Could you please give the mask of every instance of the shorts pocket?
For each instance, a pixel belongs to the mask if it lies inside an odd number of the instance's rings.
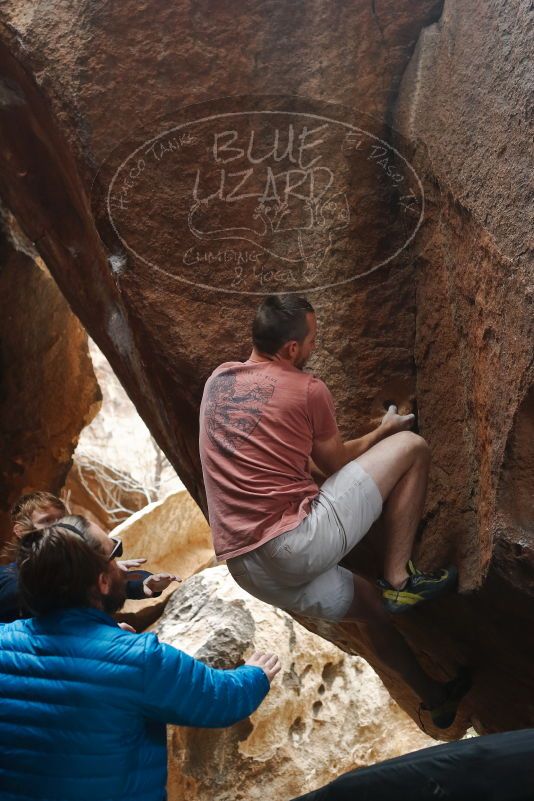
[[[270,559],[276,559],[284,547],[286,540],[286,536],[288,532],[286,532],[277,536],[265,543],[262,547],[262,554],[264,554]]]
[[[244,562],[241,560],[238,561],[239,557],[228,561],[227,562],[227,567],[230,573],[235,580],[239,578],[244,577],[248,575]]]

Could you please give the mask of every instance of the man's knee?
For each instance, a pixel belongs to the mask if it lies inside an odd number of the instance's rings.
[[[394,440],[397,445],[401,446],[403,450],[407,450],[422,456],[429,457],[430,455],[430,447],[426,440],[420,435],[411,431],[401,431],[390,436],[390,441]]]

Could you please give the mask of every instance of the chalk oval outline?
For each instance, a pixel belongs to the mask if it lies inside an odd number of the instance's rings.
[[[355,125],[311,112],[301,112],[268,109],[262,110],[226,112],[210,115],[182,123],[144,142],[124,159],[115,172],[110,182],[106,200],[106,207],[109,220],[115,233],[126,249],[148,266],[167,277],[202,289],[234,295],[249,295],[258,296],[284,294],[296,294],[318,292],[338,287],[370,275],[397,257],[414,239],[423,221],[425,208],[425,202],[423,185],[413,166],[395,147],[376,136]],[[303,287],[299,289],[278,291],[270,290],[260,291],[229,289],[193,281],[182,276],[171,273],[147,259],[130,246],[120,234],[113,220],[110,205],[110,197],[114,183],[124,166],[142,150],[161,139],[190,126],[218,119],[248,115],[286,115],[296,117],[305,117],[341,126],[364,135],[378,142],[399,157],[412,173],[418,185],[421,199],[421,211],[416,225],[411,235],[392,255],[363,273],[338,281],[316,287]]]

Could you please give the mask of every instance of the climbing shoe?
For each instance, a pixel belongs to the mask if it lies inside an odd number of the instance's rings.
[[[452,566],[428,573],[421,572],[410,560],[407,565],[408,578],[402,588],[396,589],[383,579],[378,579],[378,585],[382,592],[382,596],[385,607],[392,614],[403,613],[419,603],[433,599],[456,586],[458,574],[456,567]]]
[[[424,710],[429,712],[434,726],[440,729],[447,729],[454,723],[460,702],[470,689],[472,685],[471,673],[467,668],[463,667],[459,671],[456,677],[444,685],[446,697],[445,701],[438,706],[430,709],[423,704],[420,705],[420,710]]]

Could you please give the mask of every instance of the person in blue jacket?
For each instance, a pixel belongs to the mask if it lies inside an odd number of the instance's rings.
[[[46,491],[36,491],[21,496],[11,509],[11,515],[14,536],[18,537],[29,531],[46,527],[65,516],[68,511],[60,498]],[[147,571],[138,569],[141,564],[147,561],[144,557],[117,562],[125,572],[133,568],[126,582],[127,599],[141,600],[151,597],[158,597],[165,588],[174,580],[181,580],[177,576],[167,573],[153,574]],[[21,605],[18,588],[18,570],[15,562],[0,566],[0,622],[10,622],[16,619],[29,616],[30,612]]]
[[[231,670],[214,670],[170,645],[160,642],[154,633],[132,634],[120,629],[111,616],[125,600],[125,574],[116,564],[123,544],[80,516],[69,516],[49,527],[22,535],[18,542],[17,560],[21,598],[34,617],[0,625],[0,799],[7,801],[164,801],[167,767],[165,724],[216,728],[229,726],[249,716],[262,703],[281,664],[274,654],[256,654],[242,666]]]

